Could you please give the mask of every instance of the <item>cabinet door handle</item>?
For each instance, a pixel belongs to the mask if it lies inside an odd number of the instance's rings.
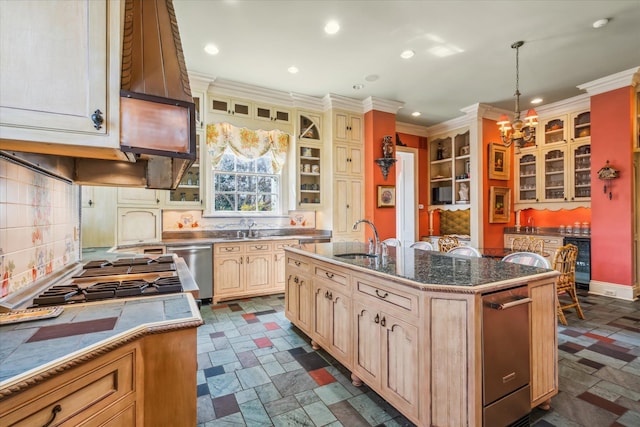
[[[334,274],[329,272],[325,272],[326,276],[331,279],[334,277]]]
[[[93,205],[93,201],[91,200],[89,200],[88,203],[89,206],[92,206]]]
[[[243,264],[243,257],[240,257],[240,264]]]
[[[51,425],[54,421],[58,413],[62,411],[61,405],[58,404],[53,407],[51,411],[51,417],[47,423],[43,425],[43,427],[47,427]]]
[[[299,279],[296,275],[293,280],[294,283],[298,284],[299,283]]]
[[[374,323],[379,324],[380,322],[380,317],[378,313],[374,319]]]
[[[387,326],[386,325],[386,317],[383,316],[380,322],[380,325],[383,327]]]
[[[91,115],[91,119],[93,123],[96,130],[100,130],[102,127],[102,123],[104,122],[104,118],[102,116],[102,112],[98,109],[94,111],[95,112]]]
[[[328,299],[331,300],[333,299],[332,292],[328,292]]]
[[[383,299],[387,297],[388,296],[388,292],[381,293],[377,288],[375,292],[378,297]]]

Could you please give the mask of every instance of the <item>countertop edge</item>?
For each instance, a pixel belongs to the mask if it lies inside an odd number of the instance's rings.
[[[501,281],[471,286],[461,286],[441,284],[429,284],[421,283],[399,276],[392,275],[345,262],[307,251],[303,247],[297,246],[285,248],[285,250],[335,265],[343,268],[347,268],[357,273],[363,273],[369,275],[377,276],[412,288],[421,291],[453,293],[464,294],[475,294],[507,288],[523,284],[530,281],[534,281],[557,277],[560,273],[554,270],[548,270],[548,271]]]
[[[128,330],[74,352],[9,379],[4,382],[0,383],[0,400],[4,399],[23,391],[55,376],[92,360],[107,353],[143,337],[159,333],[163,333],[183,329],[196,328],[202,325],[203,321],[193,295],[184,292],[191,310],[191,316],[178,319],[166,320],[141,324]],[[146,299],[153,298],[162,298],[166,296],[159,296],[155,297],[145,297]]]

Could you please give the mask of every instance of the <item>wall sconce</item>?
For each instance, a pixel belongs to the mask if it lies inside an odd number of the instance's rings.
[[[389,168],[398,160],[393,157],[394,148],[391,136],[384,136],[383,141],[382,148],[383,158],[375,159],[375,162],[380,166],[383,177],[386,182],[389,170]]]
[[[609,167],[609,162],[607,159],[605,166],[601,168],[598,172],[598,178],[605,181],[604,189],[604,193],[607,194],[607,186],[609,189],[609,199],[612,200],[612,195],[611,186],[612,188],[611,180],[618,178],[619,171],[610,166]]]

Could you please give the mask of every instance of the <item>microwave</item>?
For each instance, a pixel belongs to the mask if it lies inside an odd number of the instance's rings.
[[[432,204],[452,204],[452,187],[438,187],[432,189]]]

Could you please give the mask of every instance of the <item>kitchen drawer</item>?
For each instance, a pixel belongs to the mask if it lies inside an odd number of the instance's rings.
[[[245,246],[245,251],[250,254],[253,253],[257,253],[268,252],[272,251],[272,246],[270,242],[265,243],[261,242],[253,242],[251,243],[246,243]]]
[[[366,283],[361,280],[357,279],[357,292],[370,296],[381,302],[413,313],[417,315],[418,313],[418,296],[403,293],[395,290],[390,290],[385,287],[381,287],[368,283]]]
[[[244,252],[244,247],[243,243],[219,243],[214,245],[214,254],[222,255],[227,254],[240,254]]]
[[[327,268],[322,265],[316,265],[314,275],[321,278],[343,286],[346,286],[349,280],[348,275],[345,273],[337,271],[331,268]]]
[[[282,241],[274,241],[274,247],[275,251],[282,251],[286,247],[296,245],[300,242],[297,240],[284,240]]]
[[[294,257],[288,256],[286,262],[287,266],[293,267],[304,271],[309,271],[310,269],[310,265],[306,260],[302,260]]]
[[[135,350],[131,350],[110,361],[101,363],[102,359],[97,359],[58,377],[53,378],[5,401],[0,406],[0,425],[31,426],[46,425],[55,416],[55,420],[51,425],[74,426],[105,411],[128,395],[132,394],[131,401],[134,397]]]

